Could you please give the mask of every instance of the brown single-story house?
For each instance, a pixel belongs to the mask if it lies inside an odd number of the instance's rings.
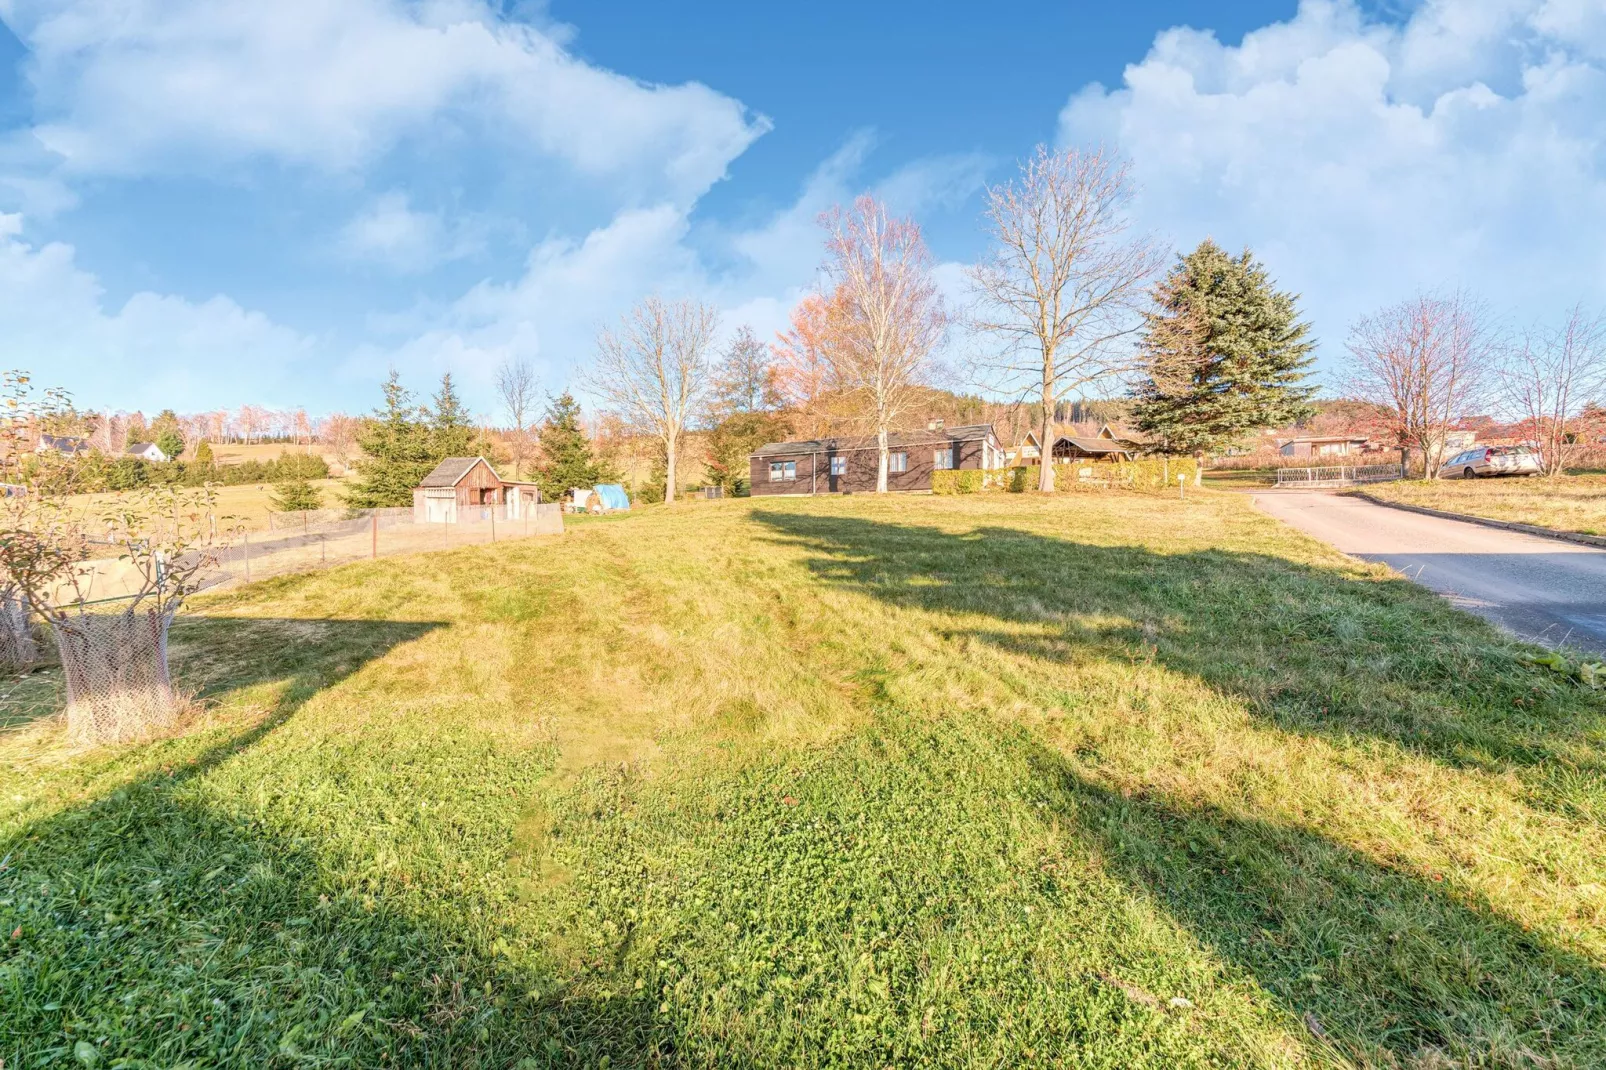
[[[875,436],[827,438],[766,444],[750,455],[750,486],[752,495],[804,495],[822,493],[875,492],[879,466],[879,448]],[[890,433],[888,489],[895,491],[930,491],[934,470],[993,470],[1004,466],[1004,454],[991,424],[945,428],[936,424],[923,431]]]
[[[1298,437],[1279,442],[1279,454],[1285,457],[1311,457],[1346,456],[1369,452],[1369,439],[1365,436],[1347,435]]]
[[[520,519],[526,510],[540,502],[539,489],[534,483],[501,479],[484,457],[455,457],[442,460],[413,491],[414,519],[416,523],[437,523],[490,519],[492,507],[500,519]]]
[[[1150,447],[1140,432],[1116,424],[1084,422],[1056,425],[1052,430],[1052,459],[1060,464],[1086,460],[1130,460]],[[1023,466],[1040,464],[1042,454],[1039,431],[1033,430],[1027,433],[1009,454],[1010,464]]]

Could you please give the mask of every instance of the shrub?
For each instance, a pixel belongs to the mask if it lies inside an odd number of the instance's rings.
[[[1033,469],[1026,466],[1020,466],[1004,469],[1001,474],[1000,481],[1004,490],[1011,493],[1021,493],[1026,491],[1030,485],[1029,474]]]
[[[1196,480],[1197,464],[1193,457],[1169,457],[1150,456],[1107,465],[1100,464],[1092,466],[1099,475],[1106,475],[1102,470],[1112,470],[1107,477],[1136,489],[1161,489],[1167,487],[1175,487],[1179,476],[1185,477],[1185,481],[1190,484]]]
[[[981,492],[985,483],[985,473],[978,469],[968,470],[940,470],[933,473],[933,492],[937,494],[969,494]]]
[[[317,510],[322,507],[322,493],[306,479],[292,477],[278,483],[272,500],[276,508],[282,512],[303,512]]]

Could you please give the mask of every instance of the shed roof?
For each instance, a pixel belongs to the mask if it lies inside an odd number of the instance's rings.
[[[753,451],[752,457],[838,452],[878,448],[876,436],[851,436],[777,442],[764,445]],[[939,445],[950,442],[982,439],[995,435],[991,424],[980,424],[906,432],[893,432],[888,435],[888,447],[901,449],[920,445]]]
[[[1101,454],[1108,453],[1125,453],[1133,451],[1137,446],[1133,443],[1114,439],[1061,435],[1055,439],[1056,445],[1061,441],[1068,442],[1087,453]]]
[[[489,469],[489,463],[478,457],[450,457],[443,460],[423,479],[419,485],[426,488],[435,487],[455,487],[479,463],[486,463]]]

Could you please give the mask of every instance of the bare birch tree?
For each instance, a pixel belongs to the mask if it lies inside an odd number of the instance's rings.
[[[889,432],[917,398],[932,352],[946,331],[947,319],[941,296],[932,277],[930,257],[914,220],[889,218],[883,206],[869,196],[861,196],[849,211],[837,206],[821,218],[828,233],[825,274],[835,285],[834,305],[839,314],[833,318],[826,353],[836,385],[859,398],[864,421],[874,428],[878,449],[877,493],[888,491]]]
[[[1133,192],[1126,163],[1102,151],[1054,151],[1040,145],[1012,183],[987,189],[985,217],[994,245],[992,253],[968,272],[975,303],[969,317],[969,329],[1003,343],[996,356],[979,358],[980,375],[993,389],[1038,396],[1041,408],[1039,489],[1053,491],[1052,422],[1058,401],[1134,371],[1137,353],[1125,340],[1139,328],[1149,280],[1162,265],[1163,252],[1147,238],[1129,236],[1126,208]]]
[[[1422,453],[1426,479],[1435,479],[1443,460],[1450,426],[1479,402],[1499,344],[1483,305],[1459,290],[1446,295],[1422,294],[1359,321],[1351,330],[1347,346],[1352,359],[1347,382],[1353,397],[1388,408],[1400,446]]]
[[[536,379],[532,368],[526,360],[509,358],[498,367],[495,377],[495,386],[504,410],[508,417],[513,435],[512,442],[515,479],[522,478],[522,464],[527,453],[529,428],[536,403]]]
[[[597,339],[597,360],[587,386],[635,430],[657,437],[664,447],[667,479],[664,500],[672,505],[676,495],[679,448],[688,424],[697,414],[708,390],[709,367],[708,356],[719,317],[714,307],[691,301],[670,303],[654,296],[641,302],[622,318],[618,329],[604,329]]]
[[[1500,390],[1508,416],[1521,425],[1539,445],[1544,473],[1551,478],[1560,474],[1581,443],[1580,419],[1587,404],[1600,401],[1598,394],[1606,384],[1606,317],[1587,314],[1582,306],[1575,306],[1560,329],[1530,333],[1511,349],[1499,368]]]

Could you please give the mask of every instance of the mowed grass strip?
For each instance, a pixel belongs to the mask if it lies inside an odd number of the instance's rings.
[[[0,1054],[8,1068],[51,1065],[656,1066],[1592,1066],[1606,1063],[1605,718],[1596,695],[1519,665],[1507,640],[1424,591],[1290,533],[1228,493],[1174,500],[1102,492],[1066,495],[701,503],[578,527],[569,536],[386,560],[262,583],[204,601],[175,630],[175,661],[203,708],[185,736],[115,751],[70,752],[49,708],[51,673],[8,684],[0,752]]]
[[[1386,500],[1503,521],[1513,522],[1590,535],[1606,535],[1606,474],[1561,475],[1553,478],[1531,477],[1464,480],[1417,480],[1369,485],[1365,493]]]

